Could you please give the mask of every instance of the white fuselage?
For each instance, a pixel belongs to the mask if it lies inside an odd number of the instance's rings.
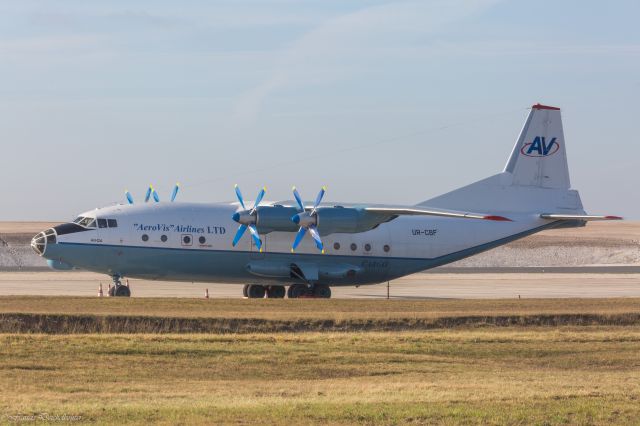
[[[298,282],[297,278],[289,276],[284,270],[296,264],[310,281],[320,281],[336,285],[371,284],[458,260],[548,227],[550,223],[532,215],[516,215],[506,222],[415,216],[401,216],[365,232],[329,234],[323,237],[326,253],[321,255],[311,239],[304,240],[295,253],[291,253],[292,232],[272,232],[262,235],[263,251],[258,253],[251,238],[243,238],[236,247],[232,247],[232,240],[238,226],[232,219],[233,213],[239,210],[238,204],[161,203],[111,206],[84,213],[82,217],[115,221],[116,227],[94,227],[57,236],[57,243],[47,247],[44,256],[57,262],[99,272],[124,276],[191,281],[243,282]],[[211,269],[199,264],[208,262]]]

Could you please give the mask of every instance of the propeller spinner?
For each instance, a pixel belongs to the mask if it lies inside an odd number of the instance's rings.
[[[308,231],[314,240],[318,249],[324,254],[325,252],[321,238],[317,229],[318,221],[318,217],[317,208],[321,202],[326,191],[326,187],[322,187],[316,198],[313,206],[310,212],[306,211],[304,204],[296,188],[293,186],[293,194],[296,201],[299,213],[295,215],[291,218],[292,221],[300,226],[300,228],[293,243],[291,251],[294,252]]]
[[[247,210],[244,202],[243,197],[238,185],[235,185],[235,192],[240,204],[244,210],[233,214],[232,219],[240,224],[240,225],[231,245],[236,246],[239,241],[248,228],[250,232],[255,244],[259,251],[262,251],[262,242],[256,227],[257,217],[257,209],[266,192],[266,187],[263,187],[256,198],[254,205],[251,210]]]

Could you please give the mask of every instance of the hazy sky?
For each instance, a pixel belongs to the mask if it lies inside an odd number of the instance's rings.
[[[344,0],[164,1],[4,1],[0,2],[0,170],[2,186],[0,220],[66,220],[85,210],[123,200],[125,187],[139,200],[152,182],[166,199],[175,181],[182,182],[181,201],[233,201],[233,183],[239,183],[247,198],[253,198],[259,187],[268,186],[267,199],[291,199],[290,188],[294,183],[306,199],[314,198],[321,184],[329,186],[325,200],[413,204],[502,170],[531,104],[539,102],[562,107],[572,183],[580,191],[586,211],[640,218],[638,124],[640,85],[640,1],[348,1]]]

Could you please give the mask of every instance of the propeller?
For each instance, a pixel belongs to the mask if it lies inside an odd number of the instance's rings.
[[[322,187],[316,198],[316,199],[310,212],[307,212],[301,197],[295,187],[293,187],[293,194],[296,201],[299,213],[295,215],[291,218],[292,221],[300,226],[299,230],[294,240],[291,251],[294,252],[308,231],[314,240],[318,249],[324,254],[325,253],[323,244],[317,229],[318,221],[318,216],[317,209],[326,191],[326,187]]]
[[[160,200],[159,196],[152,184],[147,189],[144,199],[145,203],[149,201],[152,196],[155,202],[159,202]],[[176,183],[172,192],[170,199],[171,202],[174,202],[179,191],[180,185],[179,183]],[[134,204],[134,200],[131,194],[128,190],[125,190],[125,196],[129,204]]]
[[[247,210],[243,198],[242,194],[238,185],[235,185],[235,193],[244,211],[237,212],[233,214],[232,219],[241,224],[231,244],[235,247],[248,228],[256,246],[261,253],[262,250],[262,242],[256,227],[257,217],[257,208],[262,200],[266,192],[266,187],[263,187],[258,194],[251,210]]]

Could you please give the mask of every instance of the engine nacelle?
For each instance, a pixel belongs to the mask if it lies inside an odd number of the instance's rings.
[[[285,232],[298,232],[298,226],[290,219],[299,212],[295,207],[286,207],[279,205],[275,205],[273,206],[266,206],[258,207],[256,225],[260,234],[265,234],[276,231]]]
[[[361,208],[348,208],[337,206],[335,207],[320,207],[317,211],[317,228],[321,235],[326,235],[336,233],[354,233],[365,232],[374,228],[382,222],[386,221],[387,218],[379,214],[368,212]]]
[[[386,214],[369,212],[361,208],[356,208],[336,206],[332,207],[319,207],[317,210],[317,228],[321,235],[327,235],[335,233],[354,233],[365,232],[393,218]],[[297,232],[300,226],[292,221],[292,217],[299,213],[295,207],[287,207],[279,205],[274,206],[264,206],[258,207],[256,225],[260,234],[265,234],[276,231],[283,232]]]

